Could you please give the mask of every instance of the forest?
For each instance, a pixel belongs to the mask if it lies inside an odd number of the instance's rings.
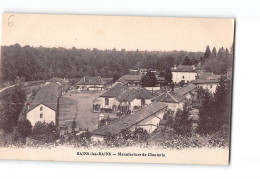
[[[77,49],[73,47],[72,49],[58,48],[32,47],[28,46],[21,47],[19,44],[9,46],[2,46],[1,63],[2,71],[1,82],[14,81],[18,75],[18,77],[22,78],[26,81],[45,80],[55,76],[66,78],[79,78],[85,75],[107,77],[113,77],[114,75],[121,76],[128,73],[129,69],[147,68],[159,71],[172,67],[176,64],[177,66],[181,64],[192,65],[196,65],[200,62],[205,63],[205,68],[216,73],[222,73],[223,69],[228,67],[227,63],[222,63],[224,57],[225,61],[229,55],[230,56],[229,50],[222,48],[217,52],[215,48],[213,48],[212,53],[208,45],[205,52],[170,51],[139,51],[138,49],[135,51],[127,51],[123,49],[119,50],[115,49],[110,50],[86,49]],[[211,59],[211,61],[207,63],[207,59]]]

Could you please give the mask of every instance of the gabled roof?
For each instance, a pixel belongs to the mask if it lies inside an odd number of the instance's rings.
[[[67,82],[67,81],[58,77],[54,77],[50,79],[49,78],[48,82],[57,82],[61,84],[61,85],[65,85]]]
[[[195,69],[195,67],[190,65],[181,65],[175,68],[175,67],[172,68],[172,72],[196,72]]]
[[[75,84],[78,85],[103,85],[104,83],[101,77],[99,76],[84,76],[80,81]]]
[[[174,92],[177,93],[182,96],[188,93],[197,88],[196,85],[192,84],[190,84],[188,85],[183,87],[175,90]]]
[[[29,107],[29,111],[28,112],[30,111],[39,105],[42,104],[46,106],[55,111],[57,111],[57,102],[59,95],[58,96],[58,91],[60,86],[55,82],[52,82],[44,86],[39,90],[31,103]]]
[[[122,76],[119,80],[120,82],[120,80],[129,81],[140,81],[142,77],[142,75],[126,75]]]
[[[124,95],[128,95],[129,90],[130,91],[128,87],[120,83],[117,84],[113,87],[101,95],[99,96],[102,97],[116,97],[114,98],[120,99],[124,97]]]
[[[184,100],[185,98],[182,96],[178,94],[173,91],[168,91],[164,92],[163,94],[161,94],[154,98],[152,99],[155,101],[165,102],[170,103],[178,103]]]
[[[191,83],[196,84],[201,84],[214,83],[219,83],[219,80],[217,79],[197,79]]]
[[[151,99],[153,97],[152,93],[148,90],[144,88],[141,88],[137,89],[132,89],[128,94],[125,99],[125,100],[130,101],[131,101],[136,98],[139,99]]]
[[[124,130],[129,128],[139,122],[158,112],[159,111],[164,109],[167,108],[167,105],[163,103],[159,102],[155,102],[137,111],[133,114],[120,118],[112,123],[108,125],[103,126],[93,131],[91,134],[104,136],[110,133],[110,134],[115,135],[120,133]]]
[[[197,78],[200,79],[220,79],[221,75],[215,75],[211,72],[208,72],[204,71],[202,72],[198,72],[197,74]]]

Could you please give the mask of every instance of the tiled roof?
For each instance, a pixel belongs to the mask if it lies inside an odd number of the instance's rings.
[[[104,83],[101,77],[97,76],[86,76],[84,77],[80,80],[80,81],[75,84],[79,85],[103,85]]]
[[[206,72],[202,71],[204,72],[198,72],[197,74],[197,78],[200,79],[220,79],[221,76],[219,75],[215,75],[211,72]]]
[[[132,89],[126,97],[125,99],[128,101],[131,101],[136,98],[139,99],[151,99],[153,96],[151,92],[144,88],[141,88],[137,89]]]
[[[119,80],[120,82],[120,80],[131,81],[140,81],[142,77],[142,75],[126,75],[122,76]]]
[[[175,90],[174,92],[177,93],[182,96],[190,92],[195,89],[196,89],[196,85],[192,84],[190,84],[188,85],[183,87]]]
[[[60,86],[56,83],[54,82],[52,82],[42,87],[37,93],[29,107],[29,111],[30,111],[39,105],[42,104],[54,110],[55,111],[57,111],[57,105],[58,95],[58,91]]]
[[[220,81],[217,79],[197,79],[191,83],[196,84],[200,84],[213,83],[217,83]]]
[[[195,70],[194,66],[188,65],[181,65],[177,67],[176,66],[176,70],[173,66],[172,71],[175,72],[195,72]]]
[[[117,97],[115,98],[120,99],[124,97],[124,95],[127,95],[129,91],[130,91],[128,87],[120,83],[117,84],[109,90],[104,93],[101,95],[99,96],[104,97]]]
[[[172,91],[168,91],[164,92],[163,94],[161,94],[154,98],[152,99],[155,101],[165,102],[170,103],[178,103],[184,100],[184,97]]]
[[[92,132],[95,135],[100,135],[104,136],[109,133],[115,135],[120,133],[125,129],[127,129],[139,122],[145,119],[159,111],[164,109],[167,108],[167,105],[163,103],[159,102],[155,102],[137,111],[133,114],[120,118],[112,123],[108,125],[103,126],[97,129]]]

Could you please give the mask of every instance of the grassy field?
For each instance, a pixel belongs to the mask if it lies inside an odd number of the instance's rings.
[[[92,131],[96,129],[98,124],[98,117],[100,113],[93,113],[92,110],[93,106],[92,101],[100,95],[100,93],[85,93],[75,92],[71,93],[69,92],[65,95],[60,97],[59,104],[59,124],[63,124],[69,126],[70,128],[72,122],[75,118],[77,125],[78,128],[87,129],[90,131]],[[113,118],[113,114],[104,114],[105,117],[109,116]]]

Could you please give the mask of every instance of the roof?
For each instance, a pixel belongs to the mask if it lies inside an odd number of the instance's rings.
[[[174,92],[177,93],[182,96],[188,93],[197,88],[196,85],[192,84],[190,84],[188,85],[183,87],[175,90]]]
[[[114,97],[118,99],[124,98],[126,94],[127,96],[129,91],[130,91],[128,87],[120,83],[117,84],[113,87],[101,95],[99,96],[102,97]]]
[[[182,96],[178,94],[173,91],[168,91],[164,92],[163,94],[161,94],[154,98],[152,99],[155,101],[165,102],[170,103],[178,103],[184,100],[185,98]]]
[[[195,72],[195,70],[194,66],[190,65],[181,65],[177,67],[173,67],[172,70],[172,72]]]
[[[57,102],[59,95],[58,96],[58,91],[60,86],[56,83],[54,82],[52,82],[44,86],[39,90],[31,103],[30,104],[28,113],[30,111],[39,105],[42,104],[46,106],[55,111],[57,111]]]
[[[75,84],[77,85],[103,85],[104,83],[101,77],[99,76],[84,76],[84,77],[80,79],[80,81]]]
[[[50,82],[57,82],[61,84],[61,85],[65,85],[67,82],[67,80],[59,78],[60,77],[54,77],[49,80],[47,81]]]
[[[220,79],[221,76],[219,75],[215,75],[211,72],[208,72],[204,71],[202,72],[198,72],[197,75],[198,79]]]
[[[197,79],[191,83],[196,84],[202,84],[213,83],[217,83],[220,81],[217,79]]]
[[[110,134],[115,135],[120,133],[124,130],[129,128],[139,122],[145,119],[161,110],[165,109],[167,106],[166,104],[159,102],[155,102],[137,111],[133,114],[120,118],[112,123],[108,125],[103,126],[93,131],[91,134],[104,136],[110,133]]]
[[[144,88],[141,88],[137,89],[132,89],[128,94],[125,99],[125,100],[130,101],[131,101],[136,98],[139,99],[151,99],[153,97],[152,93],[148,90]]]
[[[122,76],[119,80],[120,82],[120,80],[131,81],[140,81],[142,77],[142,75],[126,75]]]

